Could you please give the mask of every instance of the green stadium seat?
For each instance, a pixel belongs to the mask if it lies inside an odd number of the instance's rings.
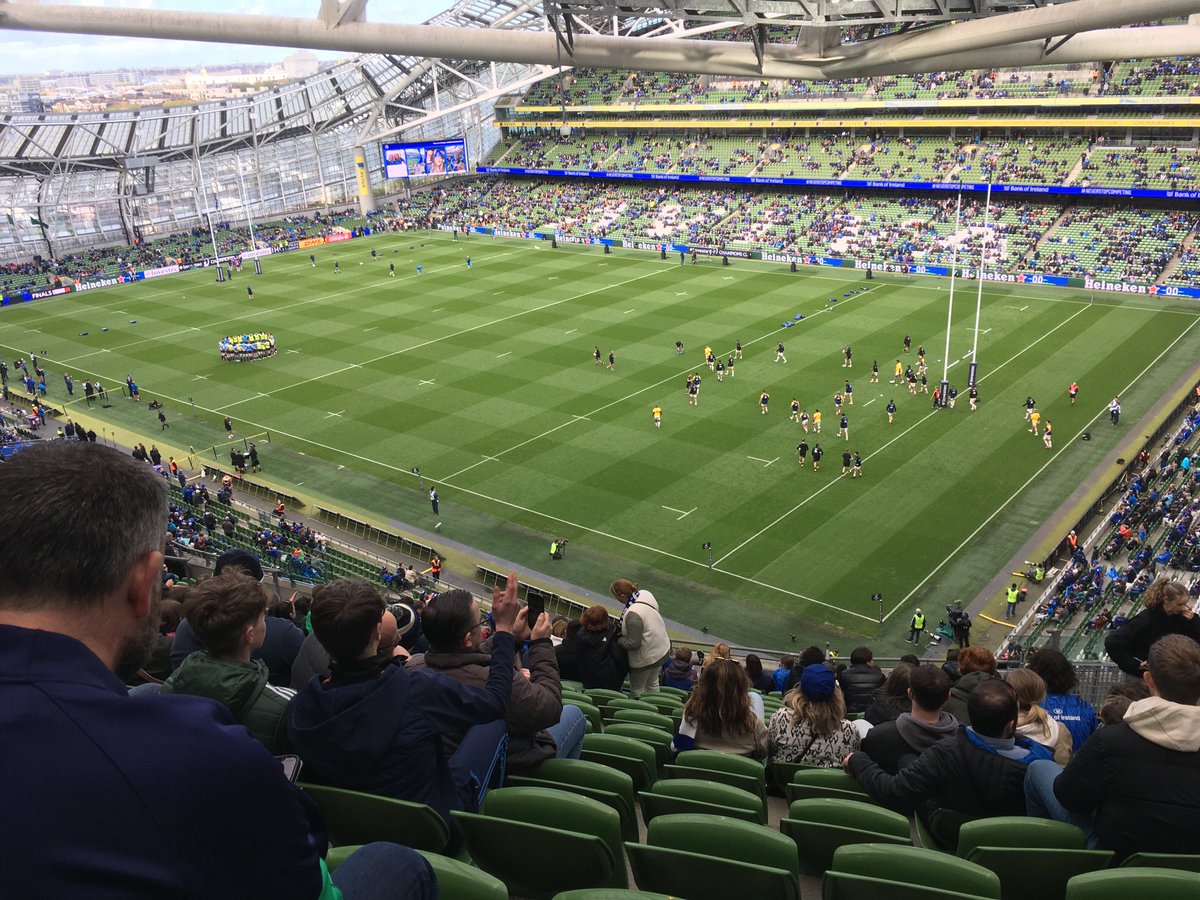
[[[495,788],[486,795],[480,814],[453,811],[452,816],[462,835],[466,851],[477,866],[503,881],[512,894],[533,898],[547,898],[567,889],[598,886],[627,887],[627,880],[622,851],[620,817],[615,810],[589,798],[561,791],[536,787]]]
[[[780,821],[780,831],[796,842],[801,870],[807,875],[821,875],[830,867],[834,854],[839,847],[860,843],[911,845],[910,824],[907,817],[868,803],[849,800],[818,798],[796,801],[790,804],[788,817]]]
[[[673,814],[655,817],[647,827],[647,844],[627,844],[626,849],[638,888],[699,900],[727,900],[731,891],[756,900],[799,900],[799,875],[794,844],[786,837],[765,827],[720,816]]]
[[[766,811],[765,768],[757,761],[736,755],[704,750],[692,750],[679,753],[675,763],[664,766],[664,774],[669,778],[696,778],[723,783],[747,792],[759,798],[763,810]]]
[[[840,847],[834,852],[831,864],[823,879],[823,895],[826,900],[887,900],[897,897],[908,899],[935,895],[933,891],[946,892],[941,895],[998,900],[1000,896],[1000,881],[994,873],[982,867],[956,857],[915,847],[877,844],[855,844]]]
[[[665,686],[661,686],[658,693],[679,698],[681,702],[685,700],[690,696],[689,692],[681,689]]]
[[[1135,894],[1154,900],[1196,900],[1200,895],[1200,881],[1194,873],[1177,869],[1169,869],[1149,867],[1137,867],[1093,872],[1075,876],[1067,883],[1066,900],[1127,900]]]
[[[930,813],[928,824],[919,813],[913,817],[922,847],[952,854],[956,853],[959,830],[963,825],[978,818],[944,808],[937,808]]]
[[[782,796],[786,791],[786,787],[791,781],[796,772],[804,770],[823,768],[802,763],[787,763],[770,761],[767,766],[768,776],[768,781]]]
[[[437,879],[439,896],[443,900],[508,900],[509,894],[506,885],[497,878],[465,862],[441,855],[423,851],[418,851],[429,861]]]
[[[657,780],[657,753],[653,747],[643,741],[618,735],[598,734],[589,734],[585,736],[581,758],[617,768],[631,777],[635,791],[644,789]]]
[[[641,807],[643,820],[647,826],[657,816],[678,813],[690,813],[726,816],[764,826],[767,820],[758,797],[751,793],[719,782],[689,778],[659,780],[650,790],[639,792],[638,796]]]
[[[302,788],[321,810],[334,845],[361,845],[378,841],[393,842],[419,850],[441,852],[450,842],[449,828],[439,814],[427,805],[322,785],[301,784]]]
[[[540,782],[540,786],[550,786],[565,790],[583,793],[616,808],[622,820],[622,831],[626,840],[635,840],[637,836],[636,805],[633,782],[629,775],[608,766],[583,760],[549,759],[540,763],[527,780]],[[518,776],[510,776],[509,782],[516,785]],[[606,795],[605,800],[595,795]]]
[[[1113,857],[1112,851],[1088,850],[1083,832],[1073,825],[1042,819],[1022,817],[993,817],[967,822],[961,826],[958,836],[957,855],[991,870],[1000,877],[1003,900],[1020,900],[1035,896],[1052,900],[1063,897],[1069,880],[1076,875],[1108,867]]]
[[[655,706],[651,704],[625,697],[626,698],[609,698],[604,707],[606,719],[613,717],[618,710],[625,710],[638,711],[653,714],[657,714],[657,710]]]
[[[672,749],[673,737],[671,732],[650,726],[632,722],[614,721],[606,727],[605,734],[629,737],[642,741],[654,747],[656,754],[656,766],[659,771],[667,764],[672,755]]]
[[[580,709],[586,717],[589,728],[589,733],[600,733],[603,729],[603,724],[602,713],[600,709],[590,703],[568,699],[564,698],[564,705],[573,705]]]
[[[654,712],[621,708],[614,709],[610,705],[611,721],[636,723],[660,729],[669,733],[673,733],[675,729],[673,720],[670,716]]]
[[[839,768],[810,768],[794,770],[791,781],[785,786],[785,796],[789,805],[799,799],[810,799],[824,797],[835,799],[855,800],[869,802],[865,789],[851,776]]]
[[[599,707],[604,708],[610,700],[619,699],[626,700],[630,699],[628,694],[616,690],[600,688],[595,688],[591,689],[586,689],[582,692],[592,699],[592,702]]]
[[[1200,873],[1200,855],[1149,853],[1136,853],[1126,858],[1122,864],[1123,868],[1149,867],[1175,869]]]

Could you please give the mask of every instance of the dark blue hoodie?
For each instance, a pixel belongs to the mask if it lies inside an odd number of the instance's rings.
[[[466,686],[432,670],[409,671],[382,657],[347,665],[334,664],[329,678],[314,676],[292,701],[288,711],[288,735],[292,746],[303,759],[305,779],[338,787],[427,804],[449,821],[451,809],[467,809],[467,797],[460,795],[440,746],[442,732],[462,732],[473,726],[504,718],[513,681],[514,640],[510,633],[495,634],[488,680],[485,689]]]

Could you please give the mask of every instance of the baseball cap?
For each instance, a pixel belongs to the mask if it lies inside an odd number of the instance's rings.
[[[824,702],[833,696],[836,685],[836,680],[833,672],[825,666],[820,664],[813,664],[804,669],[801,676],[801,691],[808,700],[815,702]]]

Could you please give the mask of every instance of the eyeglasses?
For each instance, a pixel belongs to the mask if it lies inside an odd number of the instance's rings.
[[[490,627],[490,623],[489,619],[487,615],[481,614],[480,620],[477,627],[486,628]]]

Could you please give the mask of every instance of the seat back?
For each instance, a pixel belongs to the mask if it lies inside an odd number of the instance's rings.
[[[718,782],[695,779],[668,779],[657,782],[651,790],[639,793],[643,819],[648,828],[653,819],[661,815],[684,813],[722,815],[762,825],[767,823],[758,797],[748,792]]]
[[[611,698],[604,704],[608,715],[622,709],[656,713],[656,708],[651,704],[647,703],[627,697],[620,698]]]
[[[635,791],[643,789],[657,780],[657,753],[654,748],[642,740],[620,735],[598,734],[593,733],[585,736],[583,745],[582,758],[588,760],[614,766],[630,775],[633,779]],[[617,758],[625,762],[616,762]]]
[[[602,688],[593,688],[591,689],[586,689],[582,692],[589,697],[595,705],[602,708],[606,706],[609,701],[616,699],[630,699],[629,695],[617,690]]]
[[[1176,869],[1200,873],[1200,855],[1153,853],[1136,853],[1126,858],[1122,864],[1122,868],[1149,867]]]
[[[791,782],[796,772],[809,769],[822,768],[803,763],[790,763],[770,761],[767,766],[768,780],[780,794],[785,794],[787,785]]]
[[[427,805],[327,786],[303,784],[302,789],[320,808],[334,845],[359,845],[379,841],[397,843],[414,849],[440,852],[446,848],[450,839],[449,827],[439,814]]]
[[[910,845],[910,827],[907,818],[894,812],[859,801],[831,799],[796,800],[790,807],[789,817],[780,821],[780,831],[796,842],[800,867],[808,875],[820,875],[830,868],[834,854],[840,846],[867,843]]]
[[[674,728],[672,717],[655,711],[649,711],[619,708],[614,710],[610,707],[611,718],[617,722],[625,722],[636,723],[651,726],[669,732],[673,732]]]
[[[606,842],[597,836],[488,815],[453,811],[452,816],[463,840],[466,851],[476,866],[503,881],[509,893],[532,898],[548,898],[564,890],[600,885],[623,887],[627,885],[624,865],[613,854]],[[537,847],[536,857],[519,849]],[[538,790],[534,788],[512,788],[499,790]]]
[[[457,900],[508,900],[508,889],[502,881],[478,868],[456,859],[424,851],[420,851],[434,870],[440,896]]]
[[[673,737],[670,732],[653,726],[618,720],[610,723],[605,730],[605,734],[627,737],[647,743],[655,749],[656,765],[659,770],[671,759]]]
[[[830,870],[886,880],[891,882],[958,892],[972,896],[1000,898],[1000,881],[994,873],[973,863],[945,854],[908,846],[894,846],[878,844],[854,844],[840,847],[834,852]]]
[[[991,895],[970,894],[959,890],[948,890],[879,878],[827,870],[822,880],[822,900],[991,900]]]
[[[1067,883],[1066,900],[1128,900],[1133,896],[1165,900],[1195,900],[1200,894],[1200,884],[1195,874],[1184,870],[1149,867],[1135,867],[1087,873],[1075,876]]]
[[[617,809],[622,821],[622,832],[627,840],[636,839],[637,829],[635,813],[636,806],[633,780],[628,774],[608,766],[589,761],[551,758],[540,763],[531,777],[547,784],[552,784],[591,796],[591,792],[598,792],[608,796],[600,801]],[[628,830],[631,826],[635,837],[630,837]],[[615,797],[620,803],[615,803],[607,797]]]
[[[1003,900],[1024,900],[1031,897],[1059,900],[1064,897],[1067,883],[1075,876],[1109,867],[1113,857],[1112,851],[1102,850],[1020,847],[974,846],[964,855],[960,840],[959,855],[995,873],[1001,881],[1001,893]]]
[[[766,827],[721,816],[693,814],[673,814],[656,817],[647,826],[647,845],[678,850],[711,858],[732,860],[788,871],[798,882],[799,870],[793,842],[783,835]]]
[[[672,898],[685,897],[689,900],[727,900],[731,890],[755,900],[800,900],[797,878],[787,870],[667,848],[628,843],[626,849],[636,884],[643,890],[661,892]]]
[[[583,786],[540,779],[532,776],[507,776],[505,784],[511,787],[538,787],[564,791],[595,800],[615,810],[620,818],[622,840],[636,840],[639,834],[636,813],[622,797],[617,794],[602,790]]]
[[[589,728],[589,733],[600,733],[603,729],[603,716],[600,708],[590,703],[564,697],[563,701],[564,705],[573,705],[580,709],[583,713],[587,721]]]
[[[566,831],[576,831],[602,838],[612,852],[614,859],[620,863],[622,842],[619,817],[613,809],[593,800],[559,790],[536,787],[514,787],[491,790],[485,798],[480,812],[486,816],[517,820]]]
[[[959,828],[957,855],[966,859],[972,849],[977,847],[1063,849],[1068,850],[1085,850],[1087,846],[1084,832],[1076,826],[1047,819],[1013,816],[1002,816],[968,821]]]

